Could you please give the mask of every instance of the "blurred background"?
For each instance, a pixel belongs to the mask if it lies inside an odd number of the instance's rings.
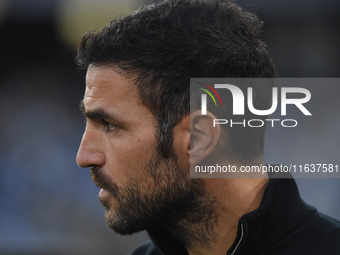
[[[91,183],[89,169],[81,169],[76,165],[75,158],[84,128],[84,121],[78,108],[84,89],[84,76],[79,73],[73,60],[77,43],[85,31],[102,27],[115,17],[130,12],[143,4],[149,4],[153,1],[130,0],[0,0],[0,192],[0,254],[125,254],[139,243],[147,240],[146,234],[142,233],[127,237],[118,236],[107,228],[103,216],[104,211],[97,198],[99,190]],[[340,35],[338,25],[340,21],[340,0],[236,0],[242,7],[256,12],[265,23],[264,40],[268,42],[279,73],[281,77],[340,77]],[[326,108],[310,105],[320,120],[313,123],[305,123],[304,127],[291,133],[280,133],[270,129],[267,136],[266,161],[278,163],[290,163],[295,160],[307,163],[315,159],[325,161],[313,163],[339,163],[340,143],[339,99],[340,87],[316,88],[311,95],[319,94],[325,99],[321,104]],[[302,197],[321,211],[340,220],[340,179],[298,179]]]

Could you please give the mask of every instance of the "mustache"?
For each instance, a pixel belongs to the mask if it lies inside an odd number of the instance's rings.
[[[111,181],[111,179],[106,175],[103,172],[99,167],[95,166],[96,167],[92,167],[90,171],[92,180],[97,187],[104,189],[110,192],[112,195],[113,196],[118,199],[119,197],[119,190],[117,185]]]

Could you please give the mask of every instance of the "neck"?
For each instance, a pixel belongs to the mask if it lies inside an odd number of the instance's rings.
[[[242,216],[258,208],[262,200],[265,189],[268,181],[267,177],[249,179],[241,178],[231,178],[209,179],[201,180],[204,186],[205,194],[200,197],[199,206],[195,203],[189,206],[193,210],[187,210],[186,217],[182,217],[171,229],[172,234],[177,237],[186,247],[190,255],[211,254],[217,255],[222,254],[226,254],[229,249],[235,240],[237,234],[238,222]]]

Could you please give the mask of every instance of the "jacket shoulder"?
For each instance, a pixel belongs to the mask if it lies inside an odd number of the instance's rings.
[[[288,254],[292,255],[309,254],[321,255],[325,254],[330,255],[336,255],[340,254],[340,222],[330,217],[316,211],[316,212],[311,215],[303,222],[293,231],[285,238],[275,245],[271,247],[265,252],[262,254],[276,254],[281,255]]]

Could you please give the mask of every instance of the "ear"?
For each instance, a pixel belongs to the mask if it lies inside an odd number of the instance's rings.
[[[213,121],[215,117],[210,111],[205,115],[201,115],[201,110],[198,110],[193,113],[183,118],[175,127],[173,131],[173,135],[174,139],[173,141],[174,149],[178,159],[179,165],[189,170],[191,164],[195,165],[199,163],[209,156],[215,148],[217,144],[218,140],[221,135],[221,130],[219,125],[213,126]]]
[[[188,116],[183,117],[181,121],[174,127],[173,132],[173,145],[177,158],[179,166],[183,168],[184,169],[189,169],[190,167],[190,115],[186,115]]]
[[[190,117],[191,131],[190,135],[191,140],[190,145],[190,164],[195,165],[201,162],[209,156],[214,150],[216,146],[221,134],[221,130],[219,125],[213,126],[213,122],[216,118],[210,111],[205,115],[201,115],[201,109],[191,114]]]

